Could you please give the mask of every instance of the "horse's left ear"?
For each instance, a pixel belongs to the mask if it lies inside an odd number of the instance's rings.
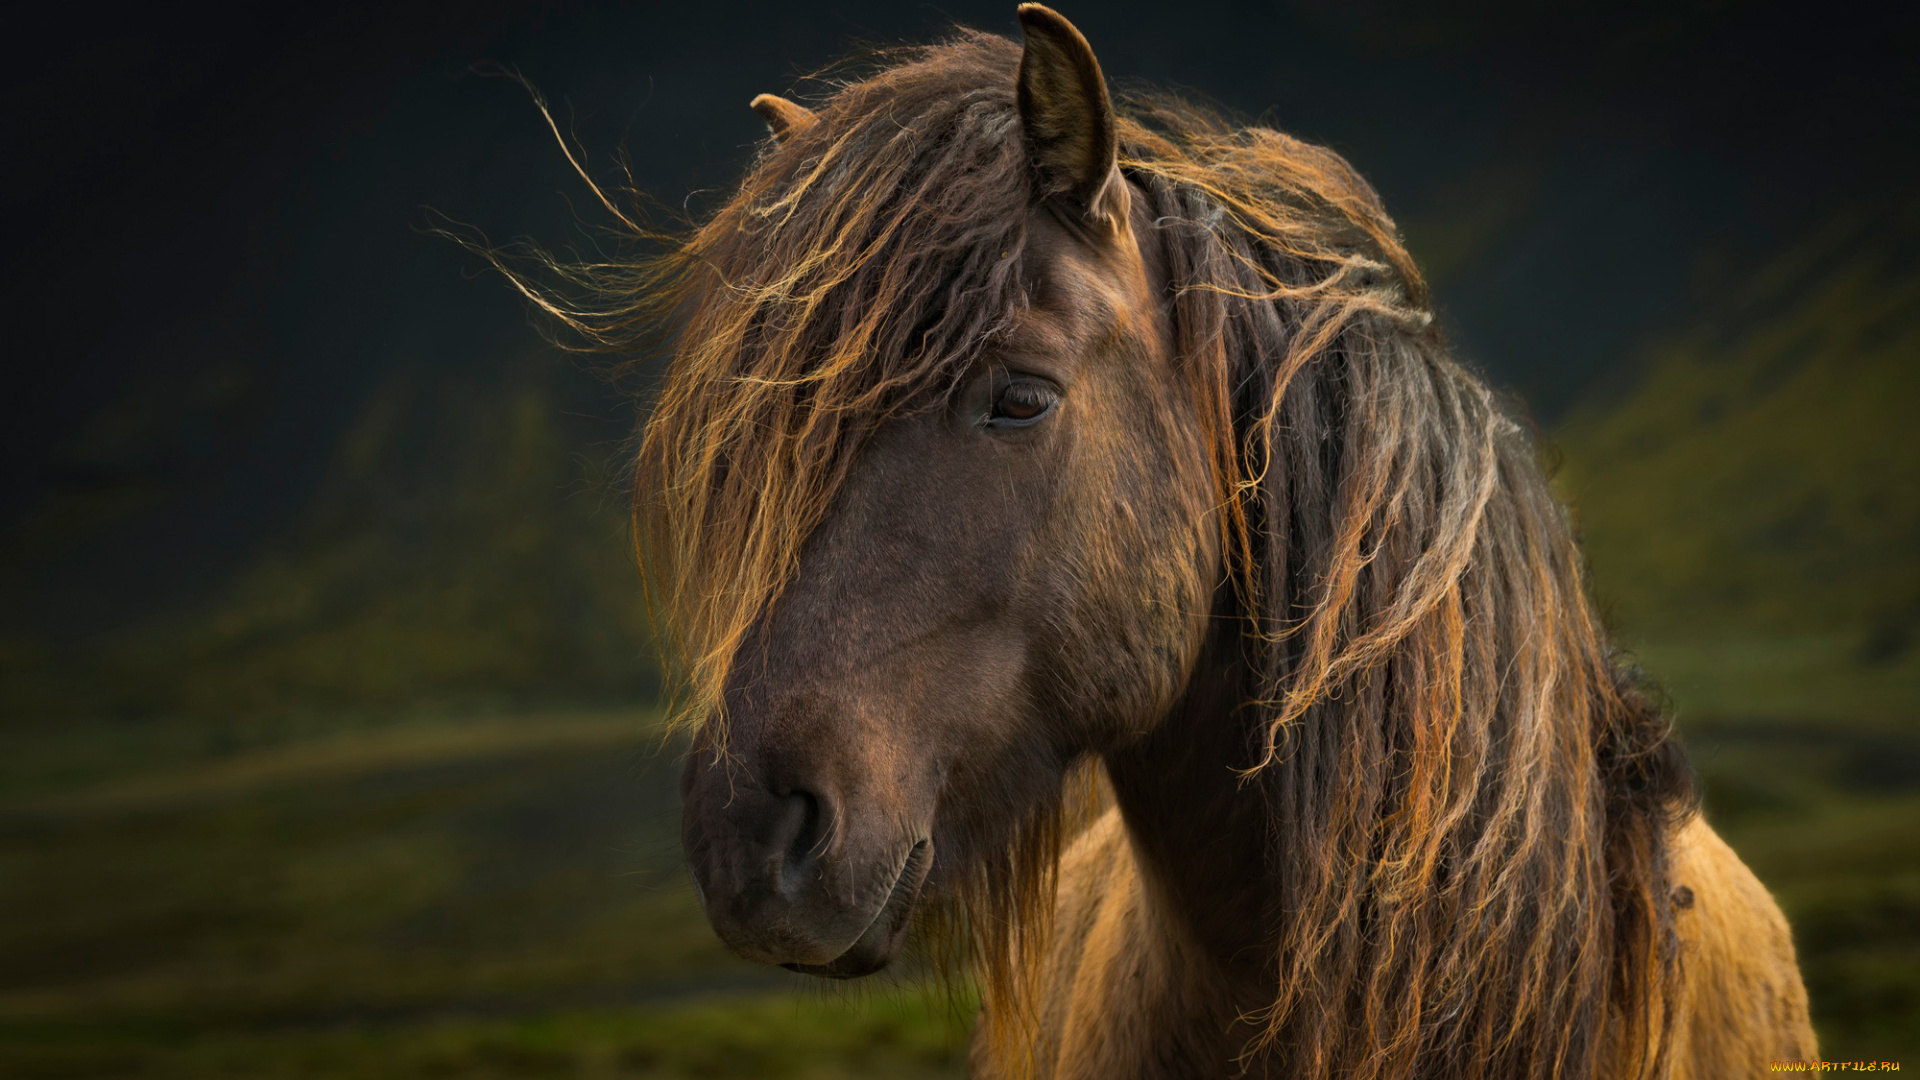
[[[1104,78],[1089,43],[1074,26],[1058,13],[1038,3],[1026,3],[1017,8],[1025,39],[1017,86],[1018,107],[1030,151],[1045,194],[1065,198],[1091,222],[1117,228],[1126,220],[1127,192],[1117,166],[1118,145],[1117,122]]]
[[[782,97],[763,93],[753,99],[750,106],[767,124],[776,142],[783,143],[790,137],[811,127],[817,120],[816,114],[804,107]]]

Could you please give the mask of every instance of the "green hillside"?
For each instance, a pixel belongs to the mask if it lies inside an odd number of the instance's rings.
[[[640,586],[627,541],[624,495],[610,473],[619,448],[591,445],[567,424],[537,368],[529,366],[502,386],[396,375],[370,395],[339,439],[325,479],[293,529],[234,570],[224,587],[195,605],[109,637],[84,655],[62,658],[72,693],[48,688],[44,648],[16,639],[0,659],[39,677],[10,688],[9,710],[19,714],[64,697],[120,713],[253,717],[302,712],[567,700],[649,700],[658,687]]]
[[[552,400],[534,383],[485,394],[463,386],[422,387],[396,380],[374,397],[342,441],[334,470],[312,512],[305,533],[288,552],[266,557],[242,573],[188,644],[192,677],[181,689],[182,705],[194,712],[314,705],[394,705],[481,694],[574,698],[649,691],[646,624],[637,577],[624,542],[624,517],[598,463],[577,458]]]
[[[1909,722],[1920,697],[1915,641],[1920,625],[1920,451],[1913,438],[1920,407],[1920,226],[1911,220],[1844,221],[1763,268],[1708,321],[1656,347],[1637,386],[1622,398],[1590,402],[1556,433],[1566,460],[1558,480],[1576,510],[1600,595],[1626,638],[1670,681],[1684,706],[1714,715],[1823,717]]]

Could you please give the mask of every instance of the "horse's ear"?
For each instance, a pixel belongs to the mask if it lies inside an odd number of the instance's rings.
[[[817,120],[817,116],[809,109],[776,95],[760,94],[751,101],[750,106],[768,125],[776,142],[784,143],[789,137],[810,128]]]
[[[1017,10],[1026,41],[1018,75],[1017,98],[1025,136],[1045,193],[1069,199],[1089,220],[1115,228],[1126,220],[1126,186],[1117,168],[1118,141],[1117,122],[1102,71],[1085,37],[1061,15],[1038,3],[1024,3]]]

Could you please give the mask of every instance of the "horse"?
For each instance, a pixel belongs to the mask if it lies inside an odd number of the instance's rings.
[[[544,263],[558,278],[514,270],[527,295],[598,347],[670,353],[633,461],[635,535],[690,736],[682,780],[684,853],[713,930],[740,957],[831,979],[867,976],[899,957],[916,928],[977,976],[982,998],[969,1058],[976,1077],[1724,1078],[1817,1054],[1789,929],[1770,895],[1701,817],[1687,760],[1652,688],[1612,644],[1596,612],[1569,513],[1552,493],[1531,434],[1485,383],[1454,360],[1430,313],[1427,287],[1374,190],[1336,153],[1167,94],[1113,98],[1087,39],[1055,11],[1021,5],[1022,43],[978,31],[884,55],[807,106],[766,94],[751,102],[771,131],[737,191],[701,222],[667,232],[593,188],[644,248],[597,264]]]

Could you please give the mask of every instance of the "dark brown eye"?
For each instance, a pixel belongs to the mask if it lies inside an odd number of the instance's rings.
[[[1036,422],[1049,413],[1058,400],[1057,393],[1050,387],[1035,380],[1017,380],[1009,383],[997,393],[989,422],[996,426],[1009,427],[1025,426]]]

